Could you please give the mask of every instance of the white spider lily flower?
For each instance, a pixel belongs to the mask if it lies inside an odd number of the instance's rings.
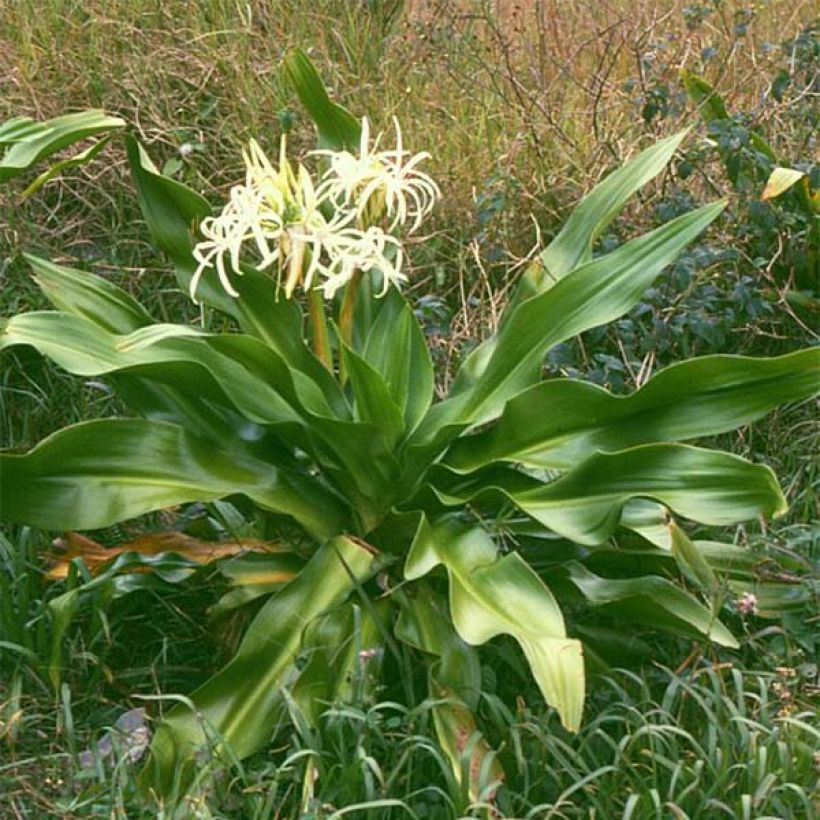
[[[325,280],[321,285],[325,298],[332,299],[338,290],[349,282],[357,270],[365,273],[375,269],[381,272],[383,279],[382,289],[377,296],[384,296],[391,284],[398,287],[400,283],[408,281],[406,275],[401,272],[403,261],[403,249],[400,241],[380,228],[373,226],[367,230],[347,229],[336,234],[330,243],[333,247],[333,262],[324,268]]]
[[[215,266],[221,285],[232,298],[240,295],[230,282],[226,256],[232,273],[241,275],[241,254],[247,243],[255,246],[259,259],[256,269],[264,270],[275,264],[286,272],[285,293],[289,299],[300,281],[308,289],[316,272],[320,269],[326,238],[332,236],[356,217],[351,212],[339,212],[329,221],[321,211],[322,201],[307,170],[301,165],[295,175],[286,157],[284,137],[280,149],[279,169],[274,168],[258,144],[253,140],[243,155],[246,167],[245,184],[232,187],[229,201],[218,216],[205,218],[199,227],[204,239],[194,247],[194,256],[198,265],[190,284],[190,297],[196,302],[196,289],[205,270]]]
[[[242,274],[239,265],[242,247],[247,240],[253,239],[263,257],[267,256],[270,252],[267,240],[276,230],[264,229],[259,219],[259,198],[257,193],[249,187],[238,185],[231,189],[229,201],[218,216],[204,218],[200,225],[200,232],[205,239],[194,247],[193,254],[198,266],[190,283],[190,297],[196,303],[196,291],[202,275],[207,268],[215,267],[221,284],[227,293],[233,297],[238,297],[239,293],[232,287],[225,263],[225,256],[228,255],[233,273]]]
[[[353,217],[349,212],[337,211],[331,219],[326,218],[321,210],[322,201],[318,196],[310,175],[304,167],[300,166],[288,199],[284,202],[284,219],[272,250],[262,256],[258,269],[263,270],[275,264],[288,271],[284,286],[286,298],[291,298],[296,286],[301,283],[306,292],[311,287],[315,274],[325,271],[324,256],[334,258],[340,240]],[[268,202],[263,189],[263,212],[276,202],[275,190]]]
[[[283,276],[285,297],[290,299],[299,283],[306,291],[313,287],[319,287],[329,299],[359,271],[366,272],[378,269],[383,277],[383,294],[391,284],[398,285],[408,278],[401,272],[403,253],[400,241],[380,227],[352,227],[359,211],[335,201],[336,208],[333,217],[326,217],[322,206],[331,194],[327,185],[316,187],[308,171],[301,164],[295,174],[287,159],[284,137],[280,149],[279,167],[275,169],[255,140],[243,154],[246,167],[245,183],[232,187],[229,201],[218,215],[204,219],[199,227],[203,238],[193,249],[198,265],[190,284],[191,298],[196,302],[196,291],[205,269],[215,268],[223,289],[234,298],[240,295],[230,281],[230,273],[241,275],[241,256],[249,244],[259,258],[255,268],[261,271],[276,266],[278,283]],[[408,194],[414,214],[426,207],[415,190]],[[379,180],[370,180],[367,199],[382,195]],[[402,193],[399,206],[401,219],[407,216],[406,195]],[[400,138],[396,156],[404,155]],[[363,144],[370,142],[366,134]]]
[[[441,195],[439,187],[431,177],[418,169],[419,164],[430,157],[429,153],[423,152],[413,155],[404,149],[401,130],[397,118],[393,118],[396,135],[396,149],[378,151],[383,134],[379,134],[371,147],[369,122],[365,116],[362,121],[360,145],[358,156],[346,151],[319,150],[312,153],[328,157],[329,167],[320,184],[320,196],[328,198],[340,207],[355,208],[360,225],[373,224],[386,214],[389,232],[411,220],[410,233],[416,231]]]

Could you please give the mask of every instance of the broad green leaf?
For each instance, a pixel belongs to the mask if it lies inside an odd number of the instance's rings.
[[[642,444],[696,438],[725,432],[756,420],[778,406],[810,396],[820,390],[820,349],[814,348],[770,359],[722,355],[704,357],[669,366],[630,396],[620,397],[587,382],[552,378],[510,399],[497,423],[475,435],[456,439],[445,458],[446,465],[458,472],[469,472],[497,460],[517,461],[532,467],[566,470],[572,467],[597,450],[611,452]]]
[[[0,145],[8,146],[0,161],[0,184],[23,173],[38,162],[73,144],[89,137],[121,130],[125,125],[124,121],[116,117],[112,117],[99,110],[89,110],[61,116],[39,123],[17,117],[0,128]]]
[[[18,116],[10,119],[0,125],[0,146],[8,145],[22,140],[33,135],[40,133],[44,130],[44,124],[36,121],[29,117],[25,116]]]
[[[500,782],[504,775],[495,753],[484,738],[480,736],[474,713],[478,706],[481,689],[481,673],[477,652],[457,634],[446,611],[446,604],[423,582],[396,591],[401,613],[395,627],[396,636],[407,644],[436,657],[436,661],[430,663],[428,675],[428,690],[433,702],[432,711],[438,739],[449,759],[457,781],[469,792],[470,799],[477,801],[488,780]]]
[[[591,259],[594,242],[614,219],[626,203],[638,190],[663,171],[688,133],[688,129],[653,144],[610,174],[589,192],[574,209],[559,233],[539,256],[543,267],[534,267],[522,280],[520,298],[526,298],[540,292]]]
[[[529,476],[511,471],[493,471],[485,478],[480,473],[459,485],[438,488],[437,495],[446,504],[459,505],[492,491],[499,491],[522,510],[549,529],[578,543],[593,545],[601,543],[611,536],[619,522],[625,504],[634,498],[648,498],[659,501],[684,517],[707,524],[726,525],[762,516],[778,516],[787,510],[786,501],[770,468],[754,464],[731,454],[675,444],[654,444],[641,446],[615,453],[596,453],[559,479],[537,486]]]
[[[361,131],[360,123],[350,112],[330,99],[320,76],[308,56],[299,48],[291,50],[286,56],[283,65],[286,74],[293,85],[300,100],[307,110],[316,125],[318,133],[318,148],[338,151],[345,150],[354,151],[358,149]]]
[[[218,406],[236,408],[248,423],[276,426],[277,431],[303,448],[321,453],[326,471],[349,496],[364,505],[363,499],[381,499],[378,509],[366,514],[372,522],[394,502],[389,492],[395,485],[398,468],[380,427],[369,422],[349,422],[333,418],[320,390],[304,374],[290,370],[276,352],[253,337],[230,334],[209,334],[178,325],[150,325],[124,336],[110,334],[83,317],[55,312],[38,312],[12,317],[0,331],[0,348],[27,343],[74,374],[88,376],[111,374],[148,377],[184,392],[162,397],[151,387],[153,398],[160,401],[159,417],[163,418],[163,406],[180,409],[183,419],[190,405],[185,398],[193,398],[194,419],[199,430],[218,440],[221,423],[212,408],[202,407],[194,401],[200,397]],[[142,397],[126,386],[126,392],[139,403]]]
[[[229,452],[237,449],[262,460],[269,460],[274,454],[279,461],[283,454],[283,443],[276,438],[270,428],[250,421],[243,415],[227,406],[221,406],[210,398],[206,398],[202,391],[195,395],[189,394],[154,379],[120,372],[106,377],[116,394],[134,414],[147,419],[175,424],[183,427],[195,436],[212,440],[222,449]]]
[[[481,692],[481,671],[477,651],[463,640],[454,629],[446,605],[429,585],[419,582],[395,592],[400,608],[399,615],[395,628],[396,637],[411,646],[437,657],[440,661],[431,671],[438,683],[463,702],[471,709],[477,709]]]
[[[333,705],[337,686],[346,674],[351,673],[355,651],[354,628],[354,605],[347,603],[310,622],[304,630],[301,655],[305,658],[305,664],[290,692],[310,727],[318,727],[321,714]]]
[[[110,332],[125,334],[150,324],[154,321],[142,305],[122,289],[102,277],[84,271],[65,267],[29,254],[23,254],[34,272],[34,279],[41,290],[58,309],[84,317]]]
[[[216,619],[252,601],[276,591],[295,577],[304,565],[304,561],[291,552],[266,553],[252,553],[241,557],[220,562],[219,571],[232,583],[232,589],[223,595],[208,611],[209,617]]]
[[[242,331],[263,341],[285,360],[292,369],[303,373],[320,388],[328,405],[340,419],[350,419],[351,413],[338,383],[328,370],[306,345],[303,338],[303,319],[301,309],[295,300],[287,300],[277,288],[271,277],[246,267],[243,275],[234,279],[234,285],[240,296],[235,298],[230,297],[218,283],[214,271],[204,273],[197,292],[199,299],[234,319]],[[191,274],[177,268],[177,278],[181,287],[187,289]]]
[[[377,438],[383,438],[385,451],[392,451],[404,431],[404,421],[402,412],[393,399],[390,389],[379,372],[366,361],[347,346],[343,346],[342,357],[350,382],[354,399],[354,420],[372,424]],[[374,440],[374,447],[378,446]]]
[[[617,215],[625,204],[636,192],[664,169],[687,134],[686,130],[656,143],[610,174],[589,192],[574,209],[559,233],[524,274],[503,317],[505,322],[521,302],[551,287],[578,267],[592,259],[592,249],[595,241]],[[484,368],[497,342],[494,336],[479,346],[463,368],[463,375],[471,379]]]
[[[582,594],[588,603],[595,607],[601,607],[617,617],[624,617],[647,626],[666,630],[689,637],[707,637],[716,643],[737,649],[738,643],[730,631],[713,616],[709,610],[688,593],[666,579],[656,576],[622,579],[601,578],[588,570],[579,563],[571,562],[566,568],[572,583]]]
[[[381,376],[387,384],[388,393],[402,412],[407,430],[412,431],[430,407],[434,391],[434,372],[429,350],[422,330],[408,303],[396,288],[391,288],[380,301],[380,310],[370,328],[361,355]]]
[[[600,258],[583,265],[548,290],[521,303],[503,325],[487,360],[479,370],[467,360],[466,376],[457,378],[450,399],[433,406],[411,440],[419,449],[412,457],[424,461],[468,425],[488,421],[499,414],[508,399],[539,380],[542,360],[551,347],[586,330],[612,321],[632,307],[651,283],[688,243],[701,233],[723,210],[725,203],[717,202],[686,214]]]
[[[717,202],[685,214],[599,258],[583,265],[548,291],[527,300],[515,310],[498,335],[498,343],[484,371],[475,383],[467,388],[466,406],[470,411],[470,421],[483,421],[497,414],[505,401],[517,392],[511,385],[520,384],[522,376],[539,369],[545,355],[551,347],[586,330],[612,321],[630,309],[664,268],[722,212],[726,202]],[[458,385],[454,385],[454,392],[459,393]]]
[[[124,291],[99,276],[65,267],[34,257],[25,256],[35,271],[35,279],[43,291],[57,307],[90,321],[104,331],[123,334],[117,338],[96,334],[84,324],[56,317],[49,319],[15,319],[10,330],[0,331],[0,347],[16,343],[34,345],[45,355],[53,353],[70,372],[78,372],[73,365],[91,367],[83,375],[107,375],[118,395],[133,410],[144,417],[181,424],[197,435],[209,437],[229,448],[237,445],[242,449],[262,449],[269,444],[264,430],[248,418],[252,411],[243,416],[218,403],[234,404],[226,395],[217,395],[205,374],[190,371],[198,366],[190,363],[186,395],[186,377],[179,374],[180,350],[167,360],[165,376],[156,372],[156,365],[162,367],[161,360],[144,352],[136,356],[122,353],[117,346],[127,334],[154,322],[143,308]],[[225,362],[223,353],[213,352],[208,356],[223,359],[222,372],[233,396],[236,376],[245,370],[233,360]],[[282,367],[264,364],[266,382],[280,374],[278,386],[282,387],[289,379],[281,380]],[[269,421],[268,411],[282,402],[274,398],[263,407]],[[95,349],[98,355],[96,366],[86,360]],[[150,375],[153,368],[154,379],[134,375],[141,371]],[[272,388],[261,387],[263,394]],[[52,329],[55,338],[47,338]],[[159,383],[157,377],[171,383]]]
[[[620,525],[630,531],[637,534],[650,543],[671,553],[671,536],[668,525],[670,520],[668,510],[663,505],[645,498],[636,498],[627,502],[622,510]]]
[[[207,743],[216,756],[228,760],[245,758],[270,739],[276,715],[282,704],[282,687],[286,684],[301,647],[305,627],[323,614],[339,606],[356,586],[372,575],[374,554],[357,542],[340,535],[321,547],[297,577],[263,607],[250,625],[236,655],[230,663],[190,696],[197,713],[180,704],[169,711],[155,734],[149,759],[141,775],[142,787],[154,789],[158,795],[168,796],[178,778],[184,784],[194,776],[194,754]]]
[[[487,533],[476,527],[469,528],[447,519],[431,526],[424,518],[407,559],[404,575],[409,579],[419,578],[441,563],[447,569],[450,582],[450,608],[454,624],[460,636],[471,645],[481,644],[500,634],[511,634],[521,645],[537,683],[547,702],[556,708],[565,727],[574,732],[580,724],[584,697],[584,669],[580,642],[567,638],[561,612],[551,592],[516,552],[501,557],[495,544]]]
[[[384,651],[383,625],[388,616],[389,602],[382,599],[373,605],[373,615],[351,601],[311,622],[305,631],[303,642],[303,651],[306,661],[292,690],[293,699],[313,726],[318,725],[321,714],[334,704],[363,702],[371,695],[380,673]],[[376,623],[374,616],[382,621],[382,626]]]
[[[259,342],[249,337],[207,334],[180,325],[149,325],[127,335],[111,335],[91,321],[80,316],[57,312],[36,312],[16,315],[0,327],[0,349],[23,344],[31,346],[71,373],[83,376],[99,376],[111,373],[130,372],[181,388],[191,395],[205,397],[218,403],[236,406],[250,421],[261,423],[301,423],[298,400],[287,366],[274,352],[260,345],[267,362],[267,381],[257,376],[258,372],[230,354],[243,346],[253,366],[253,344]]]
[[[671,540],[671,553],[684,577],[707,594],[714,594],[718,587],[718,581],[710,565],[695,543],[693,543],[674,521],[670,521],[669,525]]]
[[[194,230],[199,221],[210,213],[210,206],[202,196],[181,183],[161,174],[139,142],[129,135],[125,139],[126,150],[131,173],[137,189],[138,201],[150,234],[157,247],[169,257],[180,269],[191,270],[193,265],[192,253]]]
[[[295,577],[304,565],[304,561],[291,548],[284,544],[261,542],[256,543],[248,539],[236,539],[224,543],[241,545],[247,550],[244,554],[222,559],[218,565],[219,572],[234,586],[251,586],[264,583],[273,583],[281,585],[290,581]]]
[[[312,449],[317,452],[325,473],[357,509],[363,533],[368,533],[377,526],[399,498],[400,488],[398,482],[399,466],[394,456],[387,447],[382,430],[373,424],[365,422],[346,422],[316,416],[310,419]]]
[[[194,437],[176,425],[133,419],[104,419],[77,424],[53,434],[28,453],[19,456],[0,452],[0,508],[4,520],[55,530],[97,529],[155,510],[194,501],[209,501],[235,494],[244,494],[264,509],[294,517],[307,531],[319,537],[335,534],[345,527],[345,508],[339,499],[310,476],[275,468],[271,464],[222,452],[211,442]]]

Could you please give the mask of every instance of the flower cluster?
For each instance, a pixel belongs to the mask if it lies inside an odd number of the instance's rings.
[[[758,609],[758,599],[753,593],[746,591],[735,600],[735,608],[738,613],[745,615],[757,615]]]
[[[274,269],[288,299],[300,283],[305,290],[318,286],[329,299],[358,272],[381,271],[384,290],[407,280],[401,269],[404,257],[401,242],[392,232],[410,222],[410,232],[415,231],[441,194],[435,182],[417,166],[430,155],[423,153],[412,155],[403,148],[401,131],[396,121],[396,149],[379,151],[380,134],[371,146],[367,118],[362,121],[360,152],[357,156],[347,151],[317,151],[312,153],[326,158],[328,167],[317,185],[303,164],[294,172],[286,156],[286,141],[282,138],[278,168],[274,167],[255,140],[243,155],[246,168],[245,182],[233,187],[226,205],[218,215],[204,219],[199,227],[203,239],[195,246],[194,255],[198,265],[190,284],[190,294],[194,302],[203,272],[215,267],[221,285],[233,298],[239,295],[231,282],[231,274],[241,274],[241,258],[248,245],[256,252],[258,270]]]

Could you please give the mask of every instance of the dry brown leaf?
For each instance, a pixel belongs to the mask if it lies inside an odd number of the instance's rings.
[[[55,562],[45,576],[53,581],[67,577],[70,561],[77,557],[82,558],[92,575],[97,573],[106,562],[124,552],[135,552],[145,555],[155,555],[165,552],[173,552],[201,564],[247,552],[280,552],[283,548],[274,542],[268,542],[255,539],[238,539],[233,541],[217,542],[204,541],[176,531],[145,534],[115,547],[108,548],[88,537],[75,532],[68,532],[64,538],[56,539],[54,544],[62,550],[49,556]]]

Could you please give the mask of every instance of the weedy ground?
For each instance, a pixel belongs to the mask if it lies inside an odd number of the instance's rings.
[[[271,150],[285,131],[297,153],[312,147],[311,128],[280,74],[279,60],[290,46],[306,47],[342,103],[387,130],[397,116],[413,150],[427,150],[444,195],[430,234],[411,248],[413,295],[445,380],[458,358],[497,321],[508,289],[543,237],[552,235],[578,196],[641,146],[685,126],[696,126],[678,168],[650,187],[601,241],[608,245],[708,198],[729,195],[731,215],[684,258],[634,312],[605,332],[592,332],[553,353],[550,368],[630,390],[658,367],[684,356],[714,352],[780,353],[816,341],[817,316],[796,313],[784,297],[789,274],[776,271],[778,247],[798,239],[781,226],[765,231],[746,214],[755,193],[735,191],[709,147],[677,76],[683,66],[713,82],[742,124],[763,134],[787,164],[816,161],[820,30],[811,1],[645,0],[608,2],[332,0],[203,0],[0,0],[0,121],[20,114],[44,118],[87,106],[103,107],[132,122],[160,166],[218,202],[241,173],[240,146],[253,136]],[[508,773],[500,809],[515,817],[811,817],[818,731],[810,709],[818,672],[812,658],[815,608],[785,622],[739,621],[744,650],[716,657],[675,642],[657,646],[658,666],[599,678],[579,737],[562,735],[503,642],[486,660],[483,717]],[[65,683],[56,697],[44,680],[52,645],[44,602],[55,593],[41,578],[48,536],[14,529],[0,541],[0,814],[11,817],[138,816],[132,766],[123,759],[80,770],[75,757],[141,695],[189,690],[230,654],[243,625],[233,621],[216,634],[203,625],[205,611],[218,592],[218,582],[179,587],[172,596],[147,594],[84,618],[67,638]],[[353,817],[481,817],[453,776],[434,738],[428,702],[400,709],[386,690],[342,712],[330,710],[319,730],[291,729],[232,778],[216,774],[190,806],[191,817],[325,817],[361,803]],[[63,175],[26,202],[18,186],[0,193],[0,316],[43,305],[17,253],[24,249],[105,274],[138,295],[158,318],[175,321],[200,318],[150,249],[117,146],[112,145],[95,164]],[[815,405],[803,402],[731,437],[731,448],[775,467],[792,505],[788,518],[768,531],[758,524],[728,535],[764,550],[773,543],[817,559],[818,424]],[[104,384],[75,380],[25,352],[4,356],[0,373],[0,445],[25,448],[68,422],[118,411]],[[397,663],[396,678],[413,678],[413,670]]]

